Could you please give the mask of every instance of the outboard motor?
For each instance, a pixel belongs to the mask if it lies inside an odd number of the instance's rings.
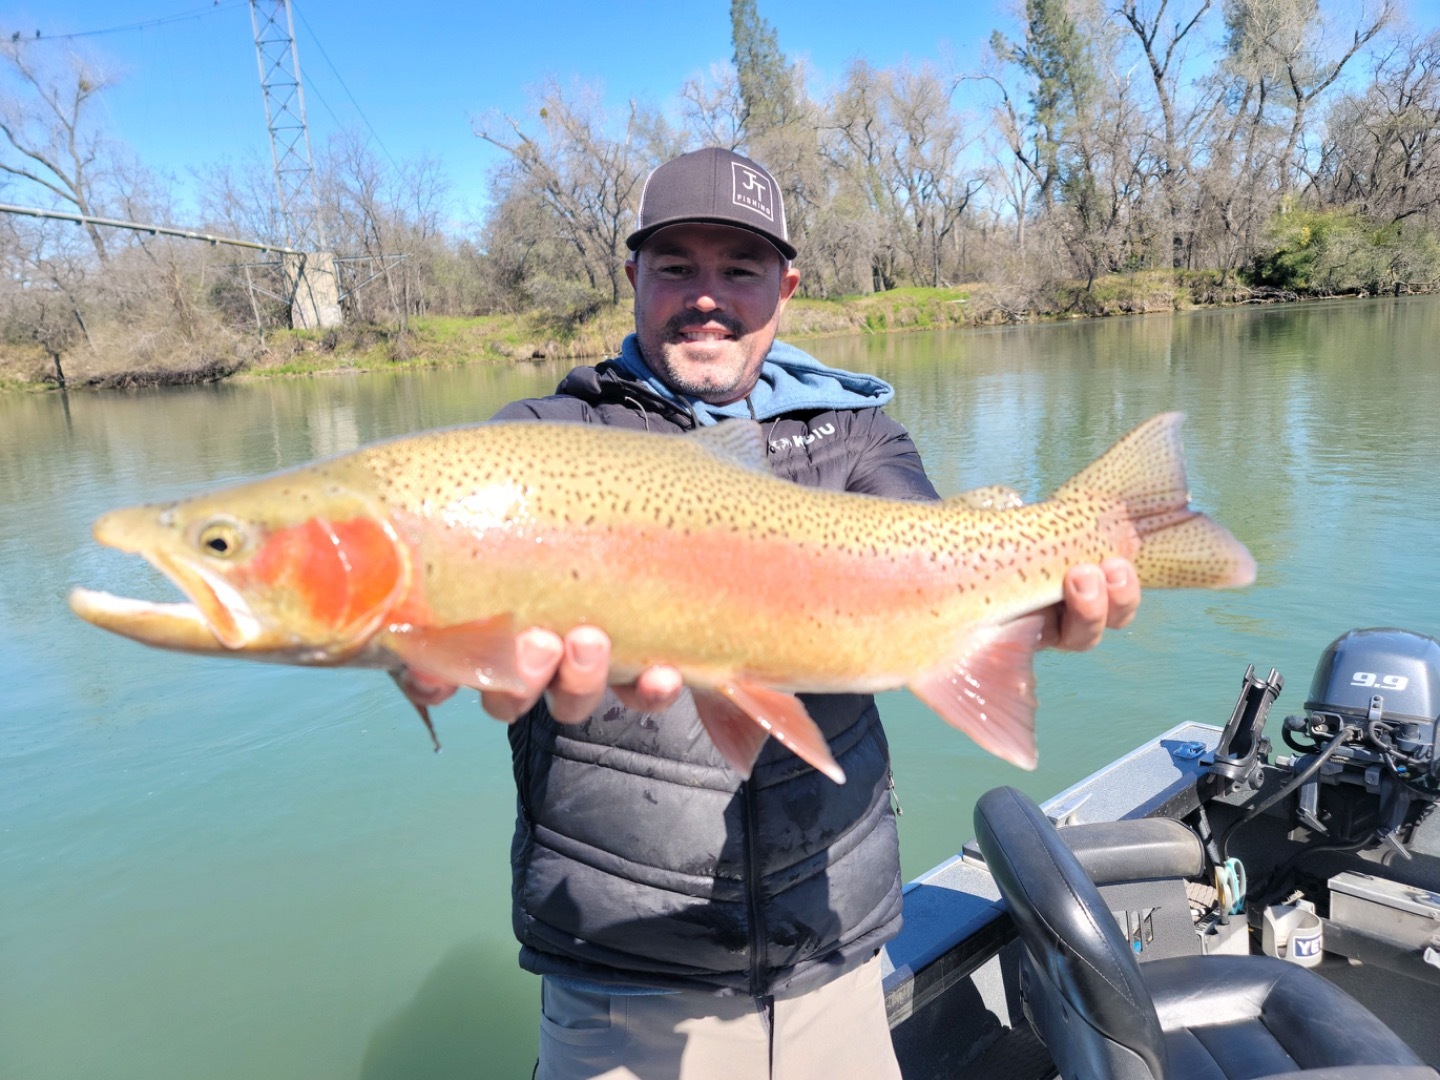
[[[1335,785],[1356,795],[1363,788],[1372,811],[1364,816],[1378,821],[1370,835],[1408,859],[1404,838],[1425,807],[1440,798],[1440,763],[1436,756],[1437,728],[1440,724],[1440,640],[1401,629],[1352,629],[1328,645],[1316,668],[1303,716],[1287,716],[1281,736],[1299,755],[1292,767],[1300,784],[1297,815],[1304,826],[1325,836],[1332,831],[1319,819],[1320,785]],[[1356,840],[1352,823],[1347,840]],[[1372,801],[1378,797],[1378,815]]]

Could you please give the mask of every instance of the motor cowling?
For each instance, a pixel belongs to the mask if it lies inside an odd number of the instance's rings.
[[[1353,629],[1330,643],[1317,664],[1305,708],[1309,712],[1333,713],[1343,717],[1369,720],[1374,713],[1391,725],[1414,728],[1408,736],[1434,743],[1434,728],[1440,717],[1440,641],[1415,632],[1391,628]]]
[[[1408,858],[1403,835],[1440,796],[1440,763],[1436,754],[1437,730],[1440,726],[1440,640],[1394,627],[1350,630],[1328,645],[1317,664],[1303,716],[1286,718],[1283,735],[1287,744],[1301,753],[1291,768],[1309,778],[1298,792],[1296,812],[1299,822],[1320,833],[1327,832],[1319,820],[1319,784],[1363,789],[1377,798],[1374,836]],[[1316,776],[1310,762],[1325,769]]]

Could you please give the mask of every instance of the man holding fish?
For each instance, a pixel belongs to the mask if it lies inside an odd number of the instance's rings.
[[[510,725],[521,808],[513,850],[515,922],[523,967],[543,975],[540,1077],[899,1077],[886,1020],[877,955],[900,925],[900,869],[885,738],[870,694],[804,695],[804,706],[819,727],[846,782],[841,787],[773,742],[760,750],[746,779],[725,766],[675,668],[651,666],[628,685],[610,687],[610,637],[595,626],[581,626],[564,637],[536,628],[519,636],[516,665],[528,689],[481,691],[484,709]],[[881,411],[891,389],[878,379],[835,370],[774,339],[781,313],[799,283],[778,184],[762,167],[734,153],[712,147],[661,165],[647,181],[625,271],[635,290],[635,330],[616,359],[571,373],[551,398],[513,403],[497,419],[547,419],[676,433],[750,417],[764,426],[770,469],[803,485],[911,500],[938,500],[906,431]],[[1140,583],[1129,559],[1071,566],[1063,581],[1064,602],[1030,625],[1046,645],[1085,650],[1135,615]]]
[[[900,871],[887,748],[872,694],[902,685],[986,749],[1027,769],[1036,763],[1033,655],[1042,644],[1085,649],[1134,616],[1141,587],[1235,587],[1254,580],[1254,560],[1233,535],[1189,506],[1177,413],[1150,418],[1040,503],[1023,505],[1003,488],[939,501],[907,433],[882,411],[892,392],[880,379],[831,369],[773,337],[798,280],[777,185],[761,167],[726,150],[706,149],[667,162],[648,180],[626,270],[635,290],[636,329],[614,360],[570,372],[554,396],[507,405],[498,422],[418,433],[173,502],[112,510],[94,524],[99,542],[146,557],[182,590],[186,603],[160,603],[76,587],[70,606],[92,624],[158,648],[266,662],[386,670],[423,717],[460,687],[477,688],[489,713],[508,722],[520,806],[512,855],[514,922],[523,967],[543,976],[540,1077],[897,1077],[875,957],[900,926]]]

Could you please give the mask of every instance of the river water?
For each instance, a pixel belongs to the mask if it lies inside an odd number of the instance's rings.
[[[484,418],[507,399],[549,391],[561,370],[525,367],[257,382],[177,391],[0,397],[0,1076],[13,1080],[107,1076],[116,1080],[529,1077],[539,985],[518,971],[509,925],[508,848],[514,806],[505,738],[467,691],[436,712],[445,752],[437,756],[410,708],[381,673],[299,670],[163,654],[96,631],[70,616],[63,597],[75,583],[155,599],[174,591],[140,561],[95,546],[87,526],[101,511],[273,470],[394,434]],[[1148,593],[1137,622],[1086,656],[1045,655],[1038,664],[1040,768],[1026,775],[984,754],[902,692],[886,695],[908,877],[951,855],[971,833],[970,808],[978,793],[1000,782],[1051,794],[1182,719],[1225,722],[1246,665],[1280,668],[1290,682],[1275,715],[1299,711],[1314,662],[1326,643],[1351,626],[1396,625],[1440,635],[1440,361],[1440,298],[1414,298],[1224,311],[995,330],[827,340],[811,346],[828,363],[878,372],[898,386],[893,412],[911,428],[942,493],[1003,481],[1038,499],[1147,415],[1183,409],[1193,498],[1249,544],[1260,566],[1257,585],[1238,593]]]

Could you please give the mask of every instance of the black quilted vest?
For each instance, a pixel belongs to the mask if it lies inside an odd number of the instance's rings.
[[[606,983],[787,996],[814,988],[868,960],[900,929],[901,893],[898,840],[890,803],[888,748],[872,696],[802,695],[848,779],[839,787],[771,740],[744,783],[715,752],[687,695],[666,714],[631,712],[612,696],[582,725],[557,725],[542,703],[509,729],[519,806],[512,855],[513,919],[524,969]],[[764,422],[775,474],[812,486],[916,499],[936,498],[905,430],[877,408],[792,414]],[[694,427],[694,419],[609,364],[572,371],[552,397],[511,404],[496,419],[568,420],[674,432]]]

